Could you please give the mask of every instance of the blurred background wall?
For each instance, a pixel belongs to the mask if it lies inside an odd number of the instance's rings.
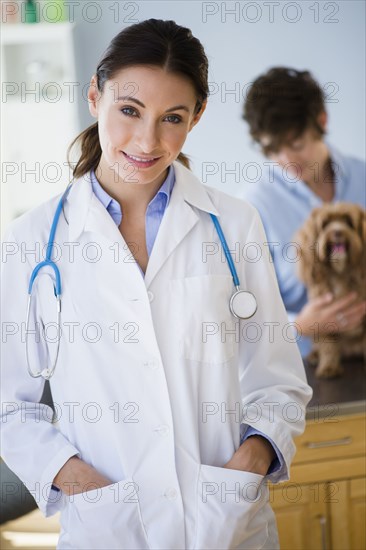
[[[263,159],[252,145],[246,125],[241,118],[243,102],[249,85],[258,75],[272,66],[281,65],[310,70],[323,87],[327,96],[327,109],[330,117],[328,139],[345,153],[365,159],[365,2],[356,0],[326,1],[251,1],[209,2],[187,1],[87,1],[66,3],[71,38],[56,50],[53,59],[70,47],[63,74],[51,78],[76,82],[74,86],[66,88],[62,98],[54,103],[48,102],[47,111],[42,111],[29,94],[11,110],[10,105],[14,95],[7,93],[1,102],[4,118],[2,134],[3,150],[3,204],[2,227],[14,216],[64,189],[70,175],[65,166],[67,145],[76,134],[94,121],[87,110],[86,90],[99,58],[113,36],[126,26],[150,17],[170,19],[189,27],[204,45],[210,61],[211,97],[205,114],[200,123],[189,136],[183,150],[191,157],[193,170],[205,183],[239,195],[243,185],[256,180]],[[39,160],[40,166],[37,182],[34,175],[7,166],[4,174],[4,162],[18,163],[25,159],[25,171]],[[60,174],[41,180],[45,173],[41,168],[52,159],[63,165]],[[27,52],[37,49],[37,60],[50,48],[45,44],[40,48],[34,30],[34,41],[29,37]],[[13,140],[17,147],[7,147]],[[13,80],[6,74],[6,82]],[[22,76],[12,75],[15,80]]]
[[[239,2],[153,1],[122,3],[118,11],[115,2],[100,2],[102,18],[94,24],[80,17],[76,31],[77,73],[83,82],[88,82],[98,58],[110,39],[130,20],[140,20],[152,17],[174,20],[182,25],[188,26],[204,45],[210,61],[210,79],[212,92],[206,112],[200,123],[188,137],[184,150],[192,158],[194,171],[203,177],[212,168],[203,163],[219,163],[219,173],[206,178],[209,185],[225,188],[234,194],[245,181],[236,182],[235,174],[225,174],[225,169],[221,170],[221,163],[225,163],[228,170],[233,169],[236,162],[240,162],[246,174],[245,163],[260,162],[262,158],[251,145],[246,125],[241,118],[243,101],[249,84],[260,74],[272,66],[283,65],[302,70],[309,69],[327,92],[327,108],[330,116],[329,139],[345,153],[365,158],[365,2],[347,0],[334,2],[243,1]],[[84,127],[92,122],[84,101],[80,101],[80,121]],[[255,174],[248,166],[247,173],[249,178],[254,178]],[[119,21],[113,20],[119,10]],[[91,7],[89,17],[94,17]]]

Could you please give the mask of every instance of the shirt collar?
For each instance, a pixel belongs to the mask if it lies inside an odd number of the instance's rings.
[[[93,191],[97,197],[102,203],[106,209],[113,207],[120,209],[119,203],[107,193],[98,180],[93,169],[90,172],[90,177]],[[175,174],[173,164],[169,168],[167,177],[166,178],[154,197],[150,202],[149,205],[154,201],[159,194],[161,196],[166,195],[166,207],[169,203],[169,202],[175,181]]]
[[[91,182],[91,170],[82,176],[75,178],[72,183],[72,188],[68,196],[65,207],[68,221],[69,221],[69,237],[71,241],[77,240],[85,229],[104,233],[107,228],[103,225],[104,221],[98,214],[103,206],[94,193]],[[201,182],[199,178],[181,163],[175,160],[172,164],[174,169],[174,187],[171,193],[170,202],[175,204],[169,205],[179,213],[182,206],[183,212],[189,216],[192,211],[192,216],[197,218],[197,215],[193,213],[193,209],[186,209],[186,203],[193,208],[197,208],[202,211],[221,217],[213,201],[212,190]],[[111,238],[115,237],[115,232],[111,232]],[[50,212],[50,223],[52,223],[52,217]]]

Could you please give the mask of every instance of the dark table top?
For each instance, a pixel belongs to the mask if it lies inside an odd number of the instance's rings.
[[[365,411],[366,399],[366,369],[362,358],[343,360],[342,365],[344,369],[344,373],[339,377],[331,379],[319,379],[315,377],[315,367],[310,366],[305,360],[304,364],[308,382],[313,389],[313,396],[308,406],[308,417],[311,418],[311,412],[322,409],[332,414],[332,410],[341,414],[345,412],[360,412]]]

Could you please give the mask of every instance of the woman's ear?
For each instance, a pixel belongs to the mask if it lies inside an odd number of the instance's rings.
[[[90,84],[88,91],[88,97],[89,109],[90,113],[94,118],[98,118],[98,108],[99,102],[101,95],[98,89],[97,80],[97,78],[95,74],[94,74],[91,79]]]
[[[194,126],[198,123],[206,108],[207,104],[207,98],[202,104],[202,105],[199,111],[194,116],[191,122],[189,127],[189,131],[191,131]]]

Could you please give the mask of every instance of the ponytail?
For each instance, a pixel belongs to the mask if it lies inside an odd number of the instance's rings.
[[[99,140],[98,127],[98,121],[87,128],[76,137],[69,146],[67,150],[67,158],[68,164],[73,171],[73,178],[80,178],[91,170],[96,170],[101,158],[102,152]],[[73,168],[70,158],[70,154],[73,147],[78,144],[80,144],[81,154],[75,167]]]
[[[190,169],[190,162],[189,158],[185,154],[181,152],[181,154],[180,152],[177,158],[177,161],[184,165],[186,168]]]

